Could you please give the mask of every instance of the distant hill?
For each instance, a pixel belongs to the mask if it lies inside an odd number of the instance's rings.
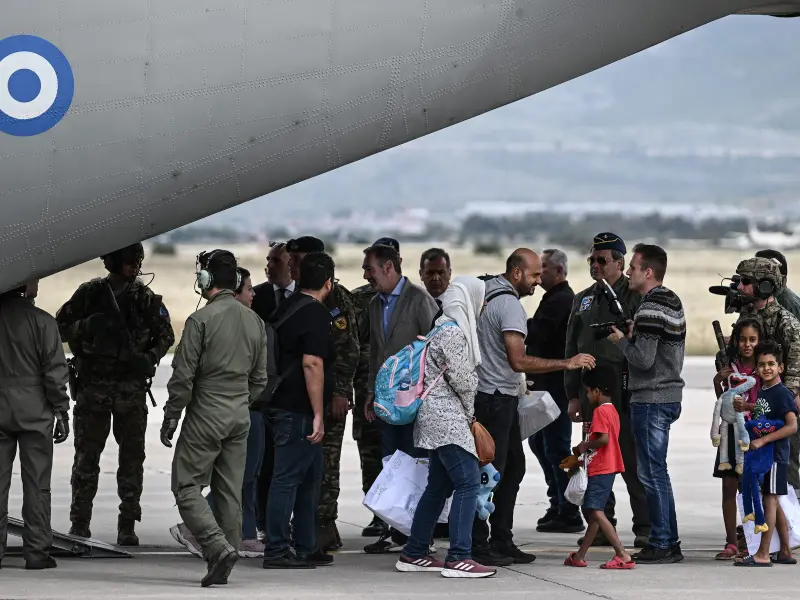
[[[583,202],[596,205],[605,202],[663,202],[738,203],[753,197],[800,200],[800,80],[795,67],[800,56],[800,19],[743,16],[725,18],[594,72],[498,110],[253,201],[204,220],[203,224],[239,226],[268,223],[275,225],[339,208],[366,208],[379,202],[396,207],[428,206],[437,211],[450,211],[473,201],[498,200]]]

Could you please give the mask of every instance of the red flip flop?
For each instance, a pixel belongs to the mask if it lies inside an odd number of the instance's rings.
[[[622,561],[616,554],[613,558],[604,564],[600,565],[600,569],[604,569],[625,570],[634,568],[636,563],[632,560],[627,562]]]
[[[572,551],[564,562],[564,566],[577,567],[587,567],[587,563],[582,560],[579,561],[575,559],[576,553]]]

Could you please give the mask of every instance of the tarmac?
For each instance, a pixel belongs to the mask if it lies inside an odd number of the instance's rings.
[[[334,564],[312,570],[290,571],[262,570],[260,559],[240,559],[226,584],[202,589],[199,582],[206,571],[206,563],[192,556],[169,535],[169,526],[181,521],[169,486],[172,450],[160,445],[159,432],[170,369],[168,356],[160,368],[152,388],[159,407],[150,409],[142,503],[143,517],[136,529],[142,546],[130,549],[133,558],[58,558],[58,568],[44,571],[25,571],[22,556],[7,556],[0,571],[0,599],[22,598],[95,599],[208,597],[213,598],[347,599],[372,598],[471,598],[582,599],[586,598],[660,600],[678,595],[689,599],[760,596],[788,597],[797,593],[798,566],[775,565],[766,573],[732,567],[731,561],[714,561],[714,555],[724,547],[720,481],[711,477],[716,452],[709,439],[714,397],[712,389],[713,357],[692,357],[685,360],[683,413],[672,429],[669,457],[684,562],[670,565],[639,565],[632,570],[618,573],[597,568],[614,553],[611,548],[592,548],[587,556],[588,568],[568,568],[562,564],[581,534],[547,534],[535,532],[536,522],[548,506],[541,469],[526,445],[527,473],[518,497],[514,529],[516,544],[537,556],[535,563],[501,568],[494,577],[480,580],[448,580],[435,573],[399,573],[393,568],[397,555],[365,555],[362,548],[373,539],[359,535],[372,516],[362,504],[359,458],[348,428],[343,451],[338,527],[345,546],[334,554]],[[118,446],[111,436],[102,455],[100,480],[91,527],[93,538],[115,544],[118,501],[115,476]],[[56,447],[52,483],[52,526],[57,532],[69,531],[70,475],[73,456],[72,434],[69,441]],[[624,544],[632,547],[631,514],[624,484],[619,476],[616,483],[618,530]],[[14,469],[9,506],[10,516],[19,516],[22,501],[18,460]],[[437,556],[443,559],[448,540],[436,540]],[[21,539],[9,536],[9,546],[20,546]],[[574,426],[573,444],[579,439],[579,425]]]

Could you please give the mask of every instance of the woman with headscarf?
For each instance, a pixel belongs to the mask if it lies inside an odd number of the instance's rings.
[[[476,277],[456,277],[440,297],[442,314],[435,322],[435,326],[444,325],[432,337],[428,346],[425,366],[424,389],[429,390],[418,411],[414,431],[414,446],[430,450],[428,483],[416,509],[409,539],[396,564],[398,570],[406,572],[440,571],[444,577],[490,577],[497,571],[476,563],[471,557],[473,523],[476,511],[480,475],[478,458],[471,426],[474,414],[474,401],[478,380],[475,369],[481,360],[477,334],[477,322],[484,303],[485,283]],[[453,496],[450,512],[450,547],[444,563],[429,555],[429,544],[436,523],[451,492]]]

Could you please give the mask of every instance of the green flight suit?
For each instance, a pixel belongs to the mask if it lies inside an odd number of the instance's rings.
[[[7,534],[8,496],[14,462],[18,445],[23,489],[22,517],[25,523],[23,535],[23,556],[27,562],[43,562],[48,559],[53,540],[51,525],[51,475],[53,459],[54,412],[68,413],[70,404],[66,389],[68,382],[68,369],[56,321],[53,317],[21,296],[6,295],[0,298],[0,349],[0,471],[0,561],[5,557]]]
[[[627,370],[627,363],[619,347],[605,338],[595,339],[595,329],[589,325],[613,321],[615,317],[611,311],[610,303],[606,295],[598,292],[597,283],[575,295],[568,324],[565,357],[569,358],[578,353],[590,353],[596,360],[596,368],[614,369],[620,383],[612,397],[612,402],[619,414],[621,424],[619,442],[625,468],[623,476],[629,494],[633,516],[633,535],[649,537],[650,525],[646,496],[643,485],[638,479],[635,447],[630,422],[628,399],[622,392],[622,382]],[[581,380],[582,370],[567,371],[565,373],[565,389],[568,399],[580,398],[584,429],[588,431],[588,424],[591,420],[592,409],[588,402]],[[627,276],[622,275],[612,286],[625,312],[625,318],[632,319],[641,301],[641,296],[629,289]],[[606,516],[614,523],[615,496],[612,492],[605,510]]]
[[[258,315],[237,301],[232,291],[223,290],[210,299],[206,305],[187,318],[181,340],[175,352],[172,375],[167,386],[169,398],[164,408],[165,418],[179,418],[185,408],[186,413],[176,445],[172,465],[172,490],[182,519],[201,545],[206,560],[220,552],[227,542],[236,550],[240,547],[242,531],[242,493],[250,419],[249,405],[257,399],[267,384],[265,327]],[[202,487],[212,486],[214,494],[213,510],[201,494]]]

